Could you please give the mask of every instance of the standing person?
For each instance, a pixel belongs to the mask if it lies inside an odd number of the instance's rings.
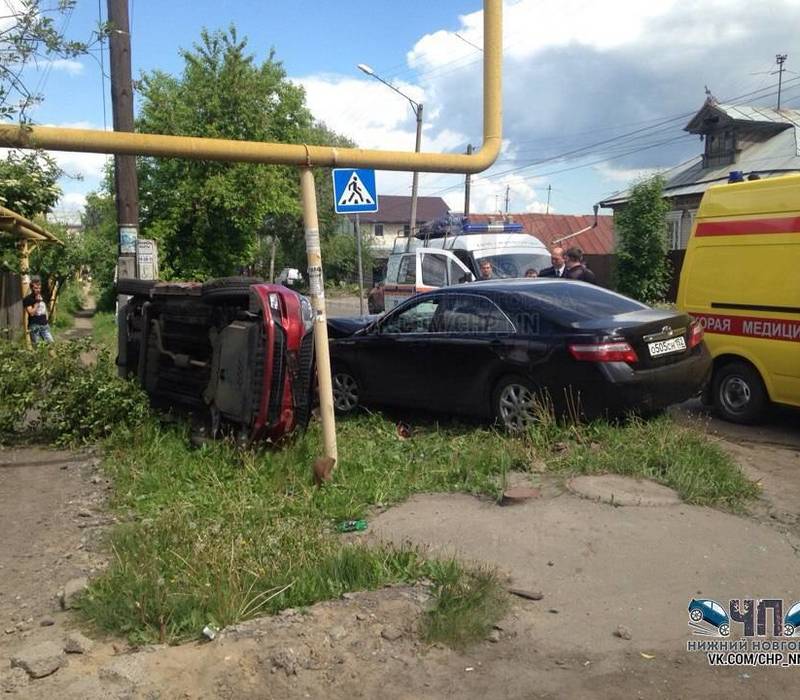
[[[487,280],[492,279],[493,275],[493,271],[492,266],[490,261],[485,259],[480,262],[479,271],[480,269],[480,280]]]
[[[583,262],[583,251],[578,247],[570,247],[565,254],[566,272],[564,276],[568,279],[583,281],[594,284],[596,284],[596,278],[594,274]]]
[[[557,246],[551,249],[551,267],[544,268],[539,273],[539,277],[549,277],[560,278],[565,276],[566,271],[566,267],[563,248]]]
[[[53,343],[53,337],[49,326],[47,310],[47,305],[42,295],[41,284],[41,280],[37,277],[33,277],[30,283],[30,292],[23,300],[23,307],[28,316],[28,328],[31,341],[35,346],[40,342]]]

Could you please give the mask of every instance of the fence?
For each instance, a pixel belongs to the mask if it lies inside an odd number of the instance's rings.
[[[22,330],[22,316],[23,312],[21,300],[21,283],[19,274],[8,272],[0,272],[0,340],[7,340],[18,336]]]
[[[598,284],[609,289],[616,289],[616,254],[588,254],[584,256],[586,264],[596,276]],[[669,250],[667,256],[670,266],[670,278],[665,300],[672,303],[676,302],[679,279],[685,256],[685,250]]]

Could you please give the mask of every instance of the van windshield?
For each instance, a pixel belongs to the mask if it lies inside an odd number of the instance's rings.
[[[478,270],[482,261],[487,260],[491,263],[494,278],[523,278],[529,269],[539,271],[551,265],[550,256],[545,253],[540,254],[530,253],[508,253],[476,257]]]

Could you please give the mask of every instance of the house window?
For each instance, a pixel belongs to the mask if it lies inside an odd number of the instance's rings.
[[[376,223],[374,226],[374,235],[377,236],[381,236],[381,238],[384,234],[384,225],[381,223]]]
[[[403,226],[403,236],[405,237],[409,237],[410,233],[410,226],[411,225],[407,224]]]
[[[672,211],[667,214],[666,218],[667,238],[669,249],[674,250],[680,249],[682,246],[681,228],[683,212],[681,211]]]

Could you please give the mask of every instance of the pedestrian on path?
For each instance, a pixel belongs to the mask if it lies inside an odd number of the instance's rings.
[[[50,343],[54,341],[49,324],[47,308],[47,303],[42,294],[41,281],[39,277],[32,277],[30,284],[30,292],[23,300],[23,307],[28,316],[28,328],[31,341],[36,346],[39,342]]]

